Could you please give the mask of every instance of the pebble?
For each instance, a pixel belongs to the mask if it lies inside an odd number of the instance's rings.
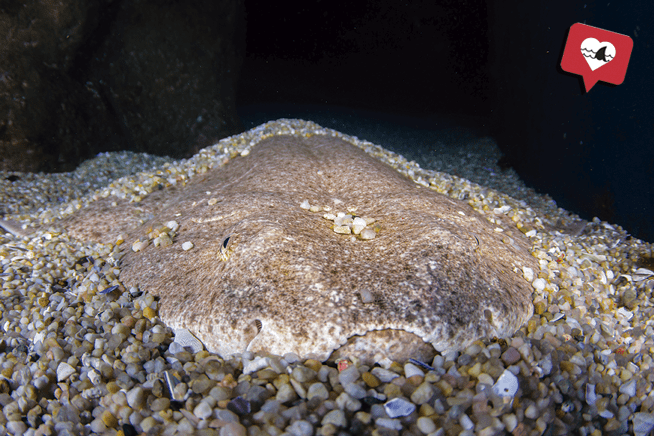
[[[332,410],[325,415],[321,422],[323,426],[330,424],[334,425],[336,427],[347,427],[347,420],[345,414],[342,410]]]
[[[394,418],[407,416],[414,412],[416,408],[416,406],[410,402],[403,398],[398,397],[388,401],[384,404],[384,408],[386,412],[390,418]]]
[[[60,381],[64,381],[67,379],[73,374],[75,374],[76,370],[75,368],[74,368],[69,364],[65,362],[62,362],[58,365],[57,370],[57,381],[62,382]]]
[[[325,400],[329,398],[329,392],[322,383],[313,383],[309,388],[307,392],[307,399],[310,400],[314,398]]]
[[[404,369],[405,377],[408,379],[414,376],[420,376],[420,377],[424,376],[424,372],[419,368],[415,365],[411,363],[408,363],[404,365]]]
[[[427,382],[422,382],[410,396],[411,402],[417,405],[421,405],[427,403],[433,395],[434,389],[431,383]]]
[[[287,432],[294,436],[312,436],[314,431],[313,425],[309,422],[305,420],[297,420],[290,425],[286,429]]]
[[[202,401],[194,408],[193,413],[198,419],[205,419],[209,418],[212,414],[213,412],[213,408],[207,402],[203,401]]]
[[[383,383],[387,383],[400,376],[399,374],[383,368],[379,367],[372,368],[371,374]]]
[[[422,417],[418,418],[417,423],[418,429],[424,434],[429,434],[435,431],[436,429],[436,425],[432,419],[428,417]]]
[[[432,157],[434,165],[467,178],[431,171],[380,147],[307,123],[294,120],[281,120],[225,140],[185,161],[126,153],[103,154],[69,174],[23,174],[12,184],[5,180],[9,172],[0,173],[0,199],[6,219],[18,223],[22,233],[43,226],[32,238],[0,233],[0,406],[0,434],[113,434],[130,427],[137,434],[208,434],[231,435],[261,434],[334,435],[354,428],[365,434],[503,434],[524,435],[545,433],[599,435],[602,431],[646,436],[654,429],[654,377],[654,305],[651,300],[654,279],[649,261],[653,256],[652,245],[628,236],[621,228],[595,219],[586,223],[525,187],[510,170],[502,174],[492,161],[482,161],[474,147],[491,149],[491,140],[480,140],[450,164],[441,156]],[[185,348],[181,334],[160,323],[157,299],[137,289],[124,289],[120,283],[120,248],[126,239],[122,234],[114,244],[81,244],[55,228],[59,219],[100,198],[114,197],[136,202],[161,186],[180,185],[246,151],[261,138],[281,132],[292,134],[322,134],[342,137],[412,178],[421,189],[429,188],[454,198],[463,198],[492,224],[501,217],[511,220],[530,239],[532,254],[540,261],[540,269],[515,268],[533,287],[534,316],[510,338],[479,340],[464,350],[437,354],[428,368],[408,361],[382,362],[369,368],[350,358],[348,366],[306,359],[291,353],[279,357],[246,353],[226,359],[210,354],[201,344]],[[376,234],[382,224],[347,205],[330,209],[306,201],[307,213],[330,213],[361,240]],[[153,237],[125,248],[141,250],[149,245],[177,244],[179,224],[172,221],[153,230]],[[363,304],[373,304],[372,291],[361,291]],[[170,374],[175,401],[171,401],[165,374]]]
[[[377,427],[382,427],[390,429],[399,431],[403,428],[402,424],[399,420],[395,419],[384,418],[380,418],[374,421]]]
[[[354,366],[350,366],[344,370],[339,373],[338,378],[339,382],[344,386],[352,383],[357,380],[360,376],[359,370]]]
[[[519,361],[521,358],[520,354],[517,349],[513,347],[509,347],[501,356],[502,361],[507,365],[512,365]]]

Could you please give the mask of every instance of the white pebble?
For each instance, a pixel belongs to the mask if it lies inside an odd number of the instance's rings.
[[[514,396],[518,389],[518,380],[512,372],[507,369],[506,368],[500,377],[499,377],[497,381],[493,386],[493,390],[498,396],[505,397],[510,397]]]
[[[268,366],[268,358],[266,357],[257,356],[252,360],[245,360],[243,363],[243,374],[250,374],[258,371]]]
[[[26,424],[21,421],[9,421],[6,425],[7,430],[11,433],[15,435],[22,435],[26,432],[27,428]]]
[[[304,200],[300,205],[301,208],[306,210],[310,209],[311,205],[309,204],[308,200]]]
[[[57,378],[58,382],[64,381],[77,371],[73,367],[66,362],[62,362],[58,365],[57,370]]]
[[[399,420],[395,419],[381,418],[379,418],[375,420],[375,422],[376,426],[381,427],[387,428],[399,431],[403,428],[401,423]]]
[[[384,408],[389,417],[392,418],[402,417],[410,415],[416,408],[416,406],[410,402],[403,398],[398,397],[389,401],[384,404]]]
[[[408,378],[417,375],[424,376],[424,372],[419,368],[415,365],[411,363],[407,363],[404,365],[405,377]]]
[[[355,381],[360,377],[360,373],[358,369],[354,365],[347,368],[340,372],[338,378],[340,383],[344,386],[351,383]]]
[[[344,226],[334,226],[333,230],[335,233],[342,234],[350,234],[351,232],[350,228],[346,225],[342,225]]]
[[[523,276],[527,281],[532,282],[534,277],[534,273],[532,268],[525,267],[523,266],[522,268],[523,272]]]
[[[182,243],[182,249],[185,251],[187,251],[193,248],[194,246],[195,245],[191,242],[189,241]]]
[[[356,235],[360,234],[362,230],[366,227],[366,221],[360,217],[356,217],[353,221],[352,230],[355,235]]]
[[[366,228],[362,230],[360,234],[361,239],[365,240],[369,240],[374,239],[376,235],[375,231],[369,228]]]
[[[634,414],[632,420],[633,424],[634,436],[645,436],[649,434],[654,428],[654,413],[649,413],[640,412]]]
[[[546,285],[546,281],[545,280],[541,278],[537,278],[532,282],[532,286],[538,291],[542,291],[544,290]]]
[[[636,392],[636,381],[637,380],[633,379],[627,383],[625,384],[621,384],[619,391],[620,392],[627,395],[631,397],[635,396]]]
[[[502,421],[506,427],[507,432],[513,432],[513,431],[517,426],[518,422],[517,418],[515,414],[509,414],[502,416]]]
[[[524,412],[525,417],[526,417],[533,420],[538,418],[537,417],[539,416],[539,412],[537,407],[531,403]]]
[[[387,383],[396,378],[400,376],[396,373],[392,371],[383,368],[377,367],[376,367],[372,369],[371,373],[384,383]]]
[[[374,301],[374,297],[372,293],[368,290],[366,289],[364,289],[360,291],[361,298],[364,304],[365,303],[371,303]]]
[[[436,430],[436,426],[434,422],[431,418],[425,417],[420,417],[417,421],[417,425],[419,430],[424,434],[429,434],[435,431]]]
[[[312,436],[314,432],[313,426],[310,422],[303,420],[298,420],[286,428],[286,432],[292,435],[297,436]]]
[[[175,337],[173,342],[185,347],[190,347],[194,354],[199,352],[204,349],[203,343],[188,330],[183,328],[179,329],[174,329]]]
[[[337,427],[347,427],[347,420],[345,414],[342,410],[338,410],[333,410],[327,413],[323,418],[321,422],[322,425],[332,424]]]
[[[132,249],[135,253],[136,252],[143,250],[148,245],[148,241],[140,241],[136,240],[132,245]]]
[[[213,411],[211,406],[205,401],[202,401],[194,408],[193,413],[198,419],[206,419],[210,417],[211,416]]]
[[[179,224],[176,221],[172,220],[166,223],[166,227],[170,229],[171,231],[175,232],[179,228]]]
[[[474,424],[467,414],[462,414],[459,419],[459,421],[464,430],[471,430],[474,428]]]

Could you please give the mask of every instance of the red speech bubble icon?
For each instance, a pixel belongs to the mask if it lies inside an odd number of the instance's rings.
[[[629,36],[586,25],[581,23],[576,23],[571,26],[560,65],[564,71],[582,76],[587,93],[599,80],[605,82],[617,85],[623,83],[633,47],[633,41]]]

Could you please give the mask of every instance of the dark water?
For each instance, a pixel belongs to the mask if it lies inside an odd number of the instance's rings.
[[[238,113],[246,130],[266,122],[282,118],[296,118],[313,121],[323,127],[329,128],[382,146],[420,164],[424,168],[433,169],[424,156],[429,155],[436,143],[454,148],[487,134],[484,120],[480,118],[458,116],[446,117],[442,115],[424,116],[415,116],[385,112],[349,108],[341,106],[284,104],[253,104],[238,108]]]

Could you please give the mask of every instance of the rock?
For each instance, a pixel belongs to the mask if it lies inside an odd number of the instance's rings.
[[[629,381],[629,382],[621,384],[619,388],[619,392],[627,395],[631,397],[635,396],[636,392],[636,380],[633,379]]]
[[[238,422],[230,422],[220,428],[219,436],[246,436],[247,432],[246,428]]]
[[[495,394],[501,397],[510,397],[514,396],[518,389],[519,385],[518,379],[516,377],[512,372],[507,369],[501,375],[493,386],[492,388]]]
[[[83,160],[104,151],[124,148],[179,156],[188,155],[220,138],[237,133],[239,124],[235,108],[235,85],[244,53],[245,37],[242,4],[239,0],[229,0],[208,4],[196,0],[160,8],[147,1],[128,3],[105,1],[98,2],[65,0],[55,3],[28,0],[2,9],[0,19],[3,29],[10,29],[0,49],[0,57],[3,61],[0,84],[0,94],[5,102],[0,109],[0,169],[15,171],[70,171]],[[189,50],[189,41],[193,41],[194,50]]]
[[[381,382],[377,377],[372,374],[368,372],[365,372],[361,374],[362,378],[368,387],[373,388],[375,388],[379,386]]]
[[[57,379],[59,382],[64,381],[70,377],[71,375],[76,373],[76,369],[72,367],[72,366],[65,362],[62,362],[58,365],[57,370]]]
[[[411,402],[415,404],[420,405],[427,403],[434,393],[434,389],[431,384],[427,382],[422,382],[411,395]]]
[[[372,369],[371,374],[377,378],[379,380],[384,383],[387,383],[396,378],[400,376],[396,373],[392,371],[383,368],[377,367],[376,367]]]
[[[414,412],[416,408],[416,406],[410,402],[403,398],[398,397],[388,401],[384,404],[384,408],[386,412],[390,418],[394,418],[407,416]]]
[[[344,386],[351,383],[355,381],[360,377],[360,373],[356,367],[353,365],[340,372],[338,378],[340,383]]]
[[[343,392],[335,400],[338,407],[342,410],[346,410],[350,412],[355,412],[361,409],[362,403],[347,393]]]
[[[382,418],[378,418],[375,422],[376,426],[379,427],[389,428],[390,429],[399,431],[403,429],[401,422],[397,419]]]
[[[304,420],[299,420],[294,422],[284,430],[294,436],[313,436],[313,426],[308,421]]]
[[[521,359],[521,355],[517,349],[513,347],[509,347],[503,354],[502,352],[501,358],[507,366],[508,365],[512,365],[519,361]]]
[[[286,383],[279,388],[276,395],[275,399],[281,403],[287,403],[294,400],[298,397],[296,392],[290,384]]]
[[[419,368],[415,365],[411,363],[408,363],[404,365],[405,376],[407,379],[415,375],[424,376],[424,372]]]
[[[365,388],[364,388],[358,384],[354,383],[350,383],[343,386],[344,390],[350,395],[354,398],[359,399],[360,399],[364,398],[367,394]]]
[[[429,434],[435,431],[436,430],[436,426],[434,422],[431,418],[425,417],[420,417],[417,421],[417,425],[419,430],[424,434]]]
[[[205,401],[202,401],[194,408],[193,413],[198,419],[205,419],[209,418],[212,414],[213,410],[211,406]]]
[[[138,386],[134,388],[127,392],[126,396],[127,402],[131,408],[138,410],[142,406],[145,399],[145,395],[143,389]]]
[[[347,427],[347,420],[345,414],[342,410],[338,410],[333,410],[327,413],[323,418],[321,422],[323,426],[331,424],[337,427]]]
[[[320,399],[325,400],[329,398],[329,393],[325,387],[322,383],[315,383],[310,385],[307,393],[307,399],[310,400],[315,397]]]
[[[316,371],[313,370],[304,366],[299,366],[294,368],[290,376],[297,381],[303,383],[311,381],[316,379],[317,375]]]
[[[634,414],[632,419],[634,434],[636,436],[645,436],[649,434],[654,428],[654,413],[649,413],[639,412]]]

